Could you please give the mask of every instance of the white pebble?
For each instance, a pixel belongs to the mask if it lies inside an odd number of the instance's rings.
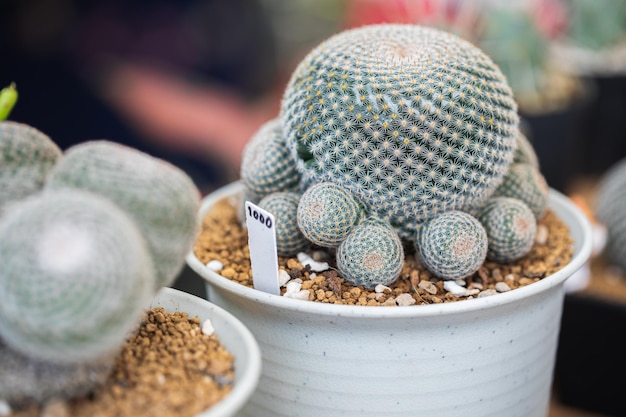
[[[0,399],[0,416],[9,416],[11,413],[12,415],[12,410],[9,404],[5,401]]]
[[[499,282],[495,284],[495,287],[496,291],[501,293],[504,292],[510,291],[511,289],[508,284],[507,284],[504,282]]]
[[[476,289],[469,290],[459,285],[453,281],[444,281],[444,290],[451,292],[454,296],[459,297],[463,297],[472,296],[480,293],[480,290]]]
[[[325,271],[329,269],[329,264],[326,262],[319,262],[315,261],[312,257],[305,253],[301,252],[297,255],[298,261],[304,266],[309,266],[312,271],[319,272]]]
[[[300,291],[302,286],[302,283],[297,281],[298,280],[290,280],[286,285],[286,292],[289,293],[295,293]]]
[[[378,293],[383,293],[387,290],[391,291],[391,288],[382,284],[379,284],[375,286],[375,292]]]
[[[538,225],[536,229],[535,242],[539,245],[543,245],[547,242],[548,238],[548,230],[547,226],[543,225]]]
[[[418,283],[419,288],[424,290],[430,294],[433,295],[437,294],[438,290],[437,286],[431,282],[426,280],[423,280]]]
[[[487,289],[483,291],[482,291],[478,294],[478,298],[495,295],[498,292],[494,289]]]
[[[396,297],[396,304],[399,306],[407,306],[416,304],[415,300],[410,294],[406,293],[402,293]]]
[[[280,287],[284,287],[290,280],[291,278],[287,271],[286,271],[283,269],[279,269],[278,278]]]
[[[455,283],[460,286],[465,287],[467,286],[466,281],[463,279],[459,279],[455,280]]]
[[[292,298],[302,300],[307,300],[309,299],[310,291],[308,290],[300,290],[296,292],[287,292],[283,295],[288,298]]]
[[[215,330],[210,319],[207,319],[203,322],[202,327],[202,333],[206,335],[210,336],[215,333]]]
[[[218,260],[213,260],[206,263],[206,267],[215,272],[219,271],[223,269],[223,264]]]
[[[508,274],[505,276],[505,280],[508,281],[509,281],[513,282],[515,279],[514,275],[512,274]]]

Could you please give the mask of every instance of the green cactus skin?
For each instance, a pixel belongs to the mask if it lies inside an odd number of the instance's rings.
[[[322,182],[311,186],[302,194],[297,212],[297,225],[304,236],[309,240],[317,245],[325,247],[337,247],[348,235],[363,216],[363,206],[349,192],[340,186],[330,182]]]
[[[535,150],[533,146],[525,134],[520,131],[517,137],[517,148],[514,154],[513,163],[526,163],[531,165],[538,169],[540,168],[539,163],[538,157]]]
[[[258,206],[274,215],[275,221],[277,251],[279,256],[292,256],[302,251],[309,246],[309,242],[303,235],[298,227],[297,220],[297,213],[300,194],[296,192],[276,192],[266,196],[259,202]]]
[[[512,92],[499,68],[480,49],[452,34],[418,25],[380,24],[344,31],[328,39],[310,52],[292,74],[281,103],[281,114],[285,139],[305,183],[325,181],[341,185],[365,204],[367,210],[373,215],[389,221],[404,238],[413,236],[420,223],[442,212],[455,209],[463,210],[484,205],[505,174],[515,151],[519,119]]]
[[[119,348],[137,322],[153,295],[154,275],[153,264],[144,240],[134,221],[116,205],[106,198],[83,190],[65,189],[52,192],[44,191],[12,205],[0,220],[0,292],[2,299],[0,306],[0,336],[13,349],[37,359],[61,363],[75,363],[93,358]]]
[[[36,403],[42,405],[52,399],[70,399],[85,395],[105,383],[115,363],[116,355],[106,355],[84,363],[70,364],[62,364],[34,359],[10,348],[0,340],[0,398],[6,401],[16,410]]]
[[[531,249],[535,239],[537,224],[535,216],[528,206],[520,200],[508,197],[495,197],[490,200],[484,208],[478,218],[487,233],[488,243],[487,259],[495,262],[508,263],[519,259],[526,255]]]
[[[488,239],[486,231],[478,219],[468,213],[455,210],[443,213],[423,224],[415,245],[419,256],[424,266],[437,277],[448,280],[464,278],[476,272],[485,261],[488,248]]]
[[[273,192],[288,191],[297,189],[300,182],[300,176],[285,144],[281,126],[280,119],[276,118],[264,123],[246,145],[243,152],[240,173],[241,180],[246,188],[261,198]]]
[[[22,199],[39,191],[43,188],[47,174],[62,156],[62,151],[49,137],[40,131],[25,124],[9,121],[2,121],[0,125],[0,216],[8,203]]]
[[[512,163],[501,184],[493,194],[493,197],[511,197],[522,201],[527,204],[534,214],[536,219],[540,219],[545,213],[548,206],[549,188],[545,178],[537,168],[527,163]]]
[[[146,240],[152,255],[157,275],[156,289],[171,284],[182,269],[185,263],[185,257],[192,247],[199,228],[197,217],[200,203],[200,192],[187,174],[175,166],[130,147],[103,140],[83,142],[66,150],[62,159],[49,174],[45,188],[54,189],[69,187],[88,190],[107,197],[130,214],[138,225]]]
[[[345,280],[353,285],[374,288],[377,284],[389,285],[396,281],[400,274],[404,263],[404,253],[400,237],[390,224],[380,219],[374,218],[368,218],[354,228],[352,232],[341,243],[337,249],[336,259],[337,267]]]
[[[626,272],[626,158],[623,158],[611,166],[602,176],[597,188],[597,196],[595,204],[595,213],[599,221],[603,223],[607,229],[607,239],[604,253],[608,260],[614,265]]]

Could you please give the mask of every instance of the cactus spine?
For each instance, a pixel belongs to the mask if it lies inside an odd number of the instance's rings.
[[[513,158],[519,121],[511,90],[499,69],[481,50],[454,35],[434,29],[412,25],[382,24],[350,30],[335,35],[314,49],[299,65],[290,80],[283,96],[281,115],[286,143],[305,182],[326,181],[340,185],[365,204],[371,215],[387,220],[405,237],[413,236],[420,223],[444,211],[481,207],[499,184]]]
[[[200,193],[191,179],[181,170],[173,165],[132,148],[108,141],[101,140],[81,143],[66,150],[63,158],[49,174],[46,186],[49,190],[69,187],[87,190],[108,198],[129,213],[138,225],[146,240],[154,262],[157,276],[156,289],[171,284],[184,265],[184,258],[193,245],[198,229],[196,214],[200,204]]]
[[[258,206],[273,214],[275,218],[276,226],[275,224],[277,251],[279,256],[292,256],[308,247],[309,242],[303,235],[298,227],[297,220],[297,213],[300,196],[297,192],[276,192],[266,196],[259,202]]]
[[[512,163],[501,184],[493,193],[493,197],[509,197],[518,199],[527,204],[534,214],[537,219],[541,218],[545,212],[548,206],[549,190],[548,184],[538,168],[527,163]]]
[[[356,286],[363,286],[367,288],[374,288],[377,284],[389,285],[396,281],[402,269],[404,262],[404,253],[401,241],[397,233],[387,222],[374,218],[368,218],[356,227],[339,246],[337,250],[337,266],[345,280]]]
[[[86,191],[66,189],[39,193],[11,206],[0,220],[0,262],[2,269],[0,276],[0,291],[2,298],[0,305],[0,336],[10,347],[36,359],[61,363],[74,363],[90,359],[114,350],[121,346],[153,295],[154,273],[152,262],[144,241],[137,227],[127,214],[109,200]]]
[[[424,223],[416,240],[416,247],[420,258],[424,266],[435,275],[444,279],[457,279],[464,278],[476,272],[486,259],[488,244],[488,238],[485,229],[477,219],[468,213],[454,210],[444,213]]]
[[[2,121],[0,125],[0,215],[8,203],[22,199],[39,191],[43,188],[47,174],[62,156],[62,151],[49,137],[40,131],[27,125],[10,121]]]

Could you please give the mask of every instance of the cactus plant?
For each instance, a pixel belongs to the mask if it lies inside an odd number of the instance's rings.
[[[296,192],[290,192],[286,191],[272,193],[266,196],[259,202],[258,206],[266,210],[274,215],[276,224],[275,223],[277,251],[279,256],[292,256],[305,249],[309,244],[308,240],[303,235],[298,227],[297,220],[297,213],[300,194]]]
[[[247,189],[260,198],[270,193],[297,189],[300,181],[300,176],[285,145],[280,121],[277,117],[263,124],[246,145],[243,152],[240,173],[241,180]]]
[[[106,198],[82,190],[66,189],[40,192],[11,206],[0,219],[0,292],[2,299],[0,306],[0,336],[11,348],[36,359],[61,363],[74,363],[96,357],[121,347],[129,332],[138,321],[153,292],[154,284],[153,264],[144,240],[134,221],[116,205]]]
[[[303,235],[312,242],[322,247],[336,247],[344,240],[363,216],[363,207],[347,190],[336,184],[328,182],[322,182],[311,186],[302,194],[297,212],[297,224]]]
[[[8,87],[3,88],[0,92],[0,121],[6,120],[10,114],[18,99],[18,94],[15,83],[11,83]]]
[[[451,280],[464,278],[476,272],[486,259],[488,247],[488,239],[486,231],[480,222],[473,216],[465,212],[453,210],[441,214],[423,224],[415,243],[420,260],[427,269],[439,278]]]
[[[540,168],[539,164],[539,160],[535,150],[533,146],[526,135],[520,130],[517,136],[517,148],[514,154],[513,163],[526,163],[531,165],[538,169]]]
[[[8,203],[22,199],[39,191],[43,188],[45,179],[48,173],[62,156],[62,151],[46,134],[28,125],[11,121],[2,121],[0,125],[0,216]]]
[[[546,211],[548,204],[549,188],[545,179],[539,169],[527,163],[512,163],[508,171],[501,184],[493,194],[493,197],[512,197],[520,200],[527,204],[534,214],[536,219],[540,219]]]
[[[280,113],[286,142],[304,183],[325,181],[340,185],[363,203],[370,214],[389,221],[404,238],[413,236],[421,223],[444,211],[481,207],[500,183],[513,157],[519,120],[512,92],[499,68],[480,49],[450,33],[417,25],[381,24],[344,31],[330,38],[312,50],[297,67],[284,92]]]
[[[532,247],[535,238],[537,226],[535,216],[528,206],[520,200],[508,197],[495,197],[490,200],[481,212],[478,218],[487,233],[488,243],[487,259],[492,261],[505,263],[517,260],[526,255]]]
[[[393,228],[385,221],[375,218],[368,218],[354,228],[350,234],[341,243],[337,249],[337,267],[346,281],[356,286],[360,285],[369,288],[374,288],[377,284],[389,285],[398,279],[404,263],[404,252],[400,238]]]
[[[116,359],[116,355],[105,355],[86,362],[63,364],[35,359],[10,348],[0,340],[0,393],[0,398],[17,408],[25,407],[31,403],[43,404],[51,398],[59,398],[68,399],[87,394],[96,387],[104,383],[113,367]]]
[[[200,202],[200,193],[191,179],[181,170],[175,166],[130,147],[105,140],[96,140],[74,145],[66,150],[62,159],[48,174],[46,189],[57,189],[65,187],[79,188],[97,193],[110,199],[130,214],[138,225],[147,243],[153,259],[157,276],[155,284],[157,288],[171,284],[184,265],[184,259],[192,245],[198,231],[196,215]]]
[[[610,263],[626,271],[626,158],[623,158],[612,165],[602,176],[597,188],[597,196],[595,204],[595,212],[598,220],[606,226],[607,232],[607,237],[606,246],[604,252]]]

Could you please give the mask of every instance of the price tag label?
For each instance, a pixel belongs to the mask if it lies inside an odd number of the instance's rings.
[[[275,219],[273,215],[252,203],[248,201],[245,202],[246,223],[248,231],[248,241],[250,253],[252,271],[253,285],[255,289],[273,294],[280,295],[280,288],[278,274],[277,251],[276,240]]]

